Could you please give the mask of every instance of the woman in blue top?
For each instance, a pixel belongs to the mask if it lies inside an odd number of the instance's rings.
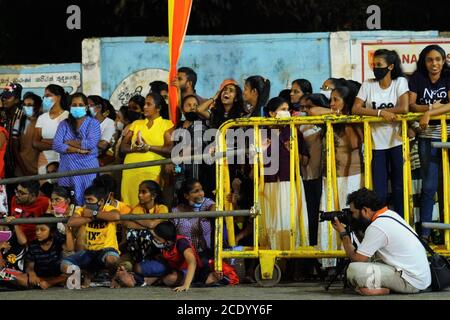
[[[99,168],[97,146],[100,140],[101,135],[100,124],[97,120],[91,117],[88,107],[87,97],[81,93],[75,93],[69,98],[70,114],[68,118],[59,124],[53,143],[53,149],[60,154],[60,161],[59,172],[92,168]],[[77,205],[83,205],[84,201],[84,190],[91,185],[97,174],[86,175],[60,178],[57,183],[61,186],[71,187],[75,192],[75,198]]]

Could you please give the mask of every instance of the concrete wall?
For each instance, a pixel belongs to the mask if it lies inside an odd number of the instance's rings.
[[[179,65],[192,67],[198,74],[197,92],[202,96],[211,98],[224,78],[234,78],[242,85],[248,76],[258,74],[270,79],[272,85],[271,96],[277,95],[282,89],[287,88],[294,79],[305,78],[311,81],[314,91],[318,91],[323,81],[331,76],[350,78],[361,81],[361,67],[362,43],[398,40],[406,42],[422,39],[437,39],[439,35],[437,31],[414,32],[410,31],[363,31],[353,32],[290,34],[235,35],[229,36],[187,36],[185,42]],[[145,95],[149,89],[149,83],[154,80],[168,81],[168,47],[166,38],[146,37],[119,37],[85,39],[82,43],[82,63],[44,65],[0,66],[0,86],[16,79],[23,84],[26,90],[32,90],[42,95],[44,86],[50,83],[56,83],[64,86],[69,93],[80,89],[80,81],[85,94],[99,94],[110,99],[116,108],[126,103],[131,96],[137,93]]]
[[[187,36],[185,42],[179,65],[192,67],[198,74],[197,92],[202,96],[207,97],[213,96],[222,80],[228,78],[235,78],[242,86],[246,77],[258,74],[270,79],[272,85],[271,96],[277,95],[282,89],[287,88],[294,79],[305,78],[311,81],[314,91],[318,91],[323,81],[331,76],[350,78],[361,81],[359,67],[361,52],[357,45],[363,41],[379,41],[393,39],[402,39],[407,42],[416,39],[431,39],[439,37],[437,31],[414,32],[410,31],[362,31],[354,32],[291,34],[238,35],[226,36]],[[83,74],[90,74],[84,77],[83,87],[85,92],[99,94],[109,98],[116,107],[125,103],[133,95],[137,93],[146,94],[149,89],[148,83],[154,80],[167,81],[168,61],[167,38],[143,37],[132,37],[130,38],[110,38],[88,39],[83,42]]]
[[[191,66],[198,74],[197,92],[202,96],[209,97],[214,95],[223,79],[228,78],[234,78],[242,85],[248,76],[258,74],[270,79],[272,87],[271,94],[277,96],[279,91],[289,86],[292,81],[298,78],[307,78],[312,82],[314,90],[318,90],[324,78],[330,75],[329,33],[311,33],[307,34],[275,34],[253,35],[213,36],[187,36],[178,66]],[[88,39],[83,42],[83,57],[87,56],[96,57],[91,52],[100,46],[100,60],[95,74],[90,70],[92,77],[84,77],[83,88],[96,88],[92,82],[100,77],[102,81],[102,87],[87,93],[100,93],[106,97],[113,97],[112,103],[118,101],[122,104],[125,99],[118,99],[119,94],[123,98],[131,95],[135,92],[141,92],[145,95],[148,91],[148,83],[153,80],[163,80],[167,82],[168,60],[168,48],[166,39],[155,38],[133,37],[135,38],[112,38]],[[90,67],[96,64],[93,57],[91,61],[83,61],[83,75],[86,66]],[[145,80],[135,75],[137,71],[152,77]],[[132,85],[131,79],[133,75],[138,84]]]
[[[52,83],[58,84],[64,87],[67,92],[72,93],[77,91],[81,91],[81,63],[70,63],[66,64],[57,64],[35,65],[10,65],[0,66],[0,89],[10,82],[18,82],[24,87],[23,92],[32,91],[41,96],[43,96],[45,87]]]
[[[421,32],[407,31],[361,31],[357,32],[340,32],[332,33],[330,37],[330,51],[334,53],[331,56],[331,70],[333,77],[337,77],[350,78],[358,81],[362,81],[373,76],[367,63],[367,44],[370,43],[373,49],[384,48],[392,50],[396,50],[400,53],[401,48],[407,45],[412,52],[418,54],[424,46],[409,46],[409,43],[420,42],[439,38],[439,33],[436,31],[425,31]],[[407,67],[405,71],[409,72],[412,66],[415,70],[415,65]],[[362,60],[363,55],[366,58],[364,64]],[[386,43],[393,43],[387,46]],[[365,72],[361,72],[364,68]]]

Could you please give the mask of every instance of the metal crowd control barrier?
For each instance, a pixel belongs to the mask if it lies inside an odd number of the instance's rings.
[[[200,217],[205,218],[214,218],[226,216],[239,217],[251,216],[254,213],[250,210],[235,210],[233,211],[213,211],[191,212],[173,212],[162,214],[136,214],[130,213],[125,215],[121,215],[119,221],[153,220],[158,219],[167,219],[190,218],[196,218]],[[30,224],[59,223],[59,222],[66,223],[71,217],[41,217],[39,218],[21,218],[15,219],[9,222],[5,219],[0,219],[0,224],[5,225]]]
[[[328,250],[319,250],[314,247],[304,245],[304,236],[306,231],[301,220],[299,222],[300,230],[294,230],[294,184],[299,190],[300,186],[300,175],[298,163],[294,163],[294,156],[298,149],[296,138],[296,126],[301,125],[321,124],[326,126],[326,184],[327,188],[326,211],[341,209],[343,204],[339,204],[335,160],[334,137],[333,124],[346,123],[363,123],[364,131],[363,151],[364,155],[364,183],[367,188],[372,188],[372,172],[371,168],[372,152],[372,146],[371,123],[384,122],[384,118],[363,116],[345,116],[327,115],[323,116],[293,117],[285,119],[265,118],[253,118],[229,120],[219,128],[218,152],[225,150],[227,130],[234,128],[254,128],[253,143],[257,150],[261,150],[260,128],[290,126],[291,133],[290,144],[290,162],[290,197],[291,201],[290,206],[291,227],[290,232],[290,250],[269,250],[259,246],[259,233],[261,222],[261,205],[260,194],[263,187],[264,168],[261,152],[254,153],[253,158],[254,204],[253,209],[256,213],[253,225],[253,247],[243,247],[243,251],[224,250],[223,243],[223,217],[217,218],[215,237],[216,242],[215,255],[215,270],[222,270],[222,258],[258,258],[260,262],[259,269],[255,272],[258,282],[263,285],[267,284],[272,285],[278,282],[281,276],[280,269],[275,263],[277,258],[337,258],[346,256],[344,250],[332,250],[332,235],[334,231],[330,225],[328,231]],[[407,223],[411,224],[413,216],[413,206],[411,168],[409,139],[407,135],[408,121],[418,121],[423,114],[409,113],[404,115],[397,115],[397,122],[401,122],[401,129],[403,160],[403,181],[404,217]],[[230,185],[227,161],[223,157],[216,163],[217,193],[216,210],[230,210],[230,204],[225,201],[225,196],[230,193]],[[447,149],[442,149],[442,164],[444,184],[444,223],[449,224],[449,166]],[[226,217],[229,246],[236,246],[232,217]],[[450,256],[450,232],[445,230],[445,245],[436,247],[436,251],[444,255]],[[447,119],[450,119],[450,114],[431,118],[441,120],[441,125],[445,129]],[[300,247],[295,248],[295,238],[298,232],[303,236],[300,243]],[[442,129],[442,142],[447,143],[447,131]],[[297,201],[302,201],[300,196]],[[301,213],[301,202],[299,205]]]
[[[157,160],[125,164],[111,165],[102,167],[85,169],[68,171],[53,173],[37,175],[12,178],[0,179],[0,185],[15,184],[25,181],[53,179],[64,177],[84,175],[98,173],[107,173],[115,171],[121,171],[131,169],[175,163],[180,163],[186,161],[194,161],[201,160],[211,155],[203,154],[190,156],[169,158],[161,160]],[[211,157],[217,161],[217,160],[223,157],[243,154],[247,153],[247,150],[232,150],[234,151],[217,152]]]

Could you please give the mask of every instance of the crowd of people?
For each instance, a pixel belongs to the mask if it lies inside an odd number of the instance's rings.
[[[445,52],[439,45],[430,45],[421,52],[416,70],[408,79],[403,75],[398,54],[394,51],[382,49],[375,51],[373,59],[374,78],[361,83],[351,80],[331,78],[325,80],[319,93],[313,92],[311,83],[305,79],[294,80],[289,88],[275,96],[270,91],[270,80],[258,75],[248,77],[242,86],[232,78],[224,80],[213,98],[205,99],[196,92],[197,74],[189,67],[181,67],[172,84],[178,88],[180,103],[176,119],[169,119],[168,85],[161,81],[152,81],[150,92],[144,97],[136,94],[123,106],[112,106],[108,100],[99,96],[86,96],[80,92],[69,95],[57,84],[46,86],[43,99],[31,91],[23,95],[20,83],[10,83],[1,94],[0,122],[0,179],[99,167],[111,164],[128,164],[169,158],[179,141],[174,141],[172,132],[181,128],[191,137],[210,128],[217,129],[227,120],[254,117],[288,118],[330,114],[341,115],[365,115],[381,117],[386,121],[372,124],[373,154],[372,168],[373,188],[381,201],[403,217],[403,164],[401,128],[395,115],[411,112],[424,113],[419,122],[410,124],[409,137],[417,136],[422,184],[420,203],[421,221],[431,221],[436,194],[439,188],[441,159],[439,150],[432,147],[431,142],[441,140],[440,122],[429,118],[449,112],[450,74]],[[213,285],[237,284],[239,280],[233,267],[225,263],[223,273],[213,272],[214,220],[205,218],[121,221],[119,215],[215,211],[215,165],[195,162],[130,169],[103,175],[92,174],[60,178],[56,180],[25,181],[15,185],[0,185],[0,212],[9,222],[17,218],[56,216],[70,217],[67,224],[1,225],[0,229],[5,237],[0,239],[0,283],[22,288],[47,287],[64,284],[71,266],[79,266],[83,272],[83,287],[89,287],[92,278],[98,277],[100,271],[106,270],[112,287],[129,287],[160,284],[172,286],[178,291],[188,290],[192,284]],[[325,179],[325,126],[308,124],[297,126],[297,148],[292,149],[289,125],[274,131],[263,142],[264,157],[279,153],[277,173],[265,172],[261,201],[262,216],[260,245],[269,249],[290,250],[290,154],[296,150],[294,158],[302,173],[296,177],[295,210],[296,247],[303,245],[326,249],[337,246],[336,238],[328,239],[329,224],[319,224],[319,211],[325,209],[327,190]],[[362,147],[363,131],[360,124],[334,124],[334,134],[339,205],[344,206],[348,194],[360,189],[364,184]],[[232,192],[226,197],[234,209],[249,209],[253,204],[253,167],[247,163],[229,165]],[[252,245],[252,217],[235,222],[237,245]],[[254,261],[247,260],[245,281],[253,282]],[[418,232],[427,241],[431,241],[430,230],[423,228]],[[211,141],[201,141],[202,150]],[[187,153],[194,154],[194,146]]]

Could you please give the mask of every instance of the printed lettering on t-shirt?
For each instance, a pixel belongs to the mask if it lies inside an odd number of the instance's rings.
[[[108,224],[107,222],[102,222],[99,221],[95,222],[90,222],[88,225],[89,228],[98,229],[102,229],[106,228]]]
[[[423,97],[419,99],[420,104],[431,104],[439,100],[447,98],[447,93],[446,88],[445,86],[435,90],[427,88],[424,88]]]
[[[389,104],[383,103],[381,103],[377,108],[377,103],[374,101],[372,101],[372,108],[375,109],[382,109],[393,108],[396,106],[392,103],[387,103]]]
[[[95,242],[101,233],[102,232],[91,232],[90,230],[87,234],[87,238],[89,242]]]

